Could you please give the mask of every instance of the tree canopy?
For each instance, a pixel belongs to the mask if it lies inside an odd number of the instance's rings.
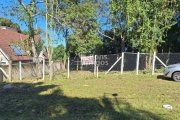
[[[65,48],[68,55],[70,53],[79,54],[105,54],[118,53],[126,51],[126,50],[135,52],[137,51],[146,53],[159,52],[179,52],[179,44],[174,44],[179,42],[179,34],[178,19],[180,7],[179,5],[180,1],[178,0],[147,0],[143,1],[139,0],[76,0],[46,0],[42,1],[38,0],[31,0],[30,4],[23,7],[22,0],[18,0],[20,5],[21,5],[20,9],[14,9],[20,6],[12,6],[13,10],[18,13],[20,10],[23,14],[22,13],[18,20],[23,20],[27,23],[33,23],[34,19],[37,15],[47,20],[48,28],[49,30],[46,38],[51,39],[51,44],[47,41],[45,42],[48,48],[52,48],[54,41],[58,41],[64,39],[66,42]],[[30,37],[35,34],[35,30],[33,24],[28,24]],[[63,39],[52,38],[54,32]],[[36,4],[41,4],[45,7],[40,7]],[[163,49],[167,46],[168,51]],[[53,51],[52,49],[51,53],[52,55]],[[15,15],[20,15],[18,14],[12,14]],[[8,22],[5,24],[9,24]]]
[[[65,60],[66,58],[66,52],[64,46],[61,44],[59,45],[58,46],[54,48],[53,57],[52,55],[53,59],[54,60]]]
[[[6,26],[14,29],[18,31],[19,32],[21,32],[20,26],[16,23],[13,23],[10,19],[4,18],[0,18],[0,26]]]

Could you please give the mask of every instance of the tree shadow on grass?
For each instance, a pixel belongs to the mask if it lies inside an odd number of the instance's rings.
[[[152,113],[147,111],[134,108],[126,101],[118,97],[118,94],[111,94],[110,96],[106,94],[100,98],[85,98],[69,97],[65,95],[59,86],[55,85],[46,85],[42,83],[26,84],[28,83],[13,83],[14,88],[3,90],[2,88],[3,84],[0,84],[0,119],[7,120],[150,120],[148,119],[155,120],[164,120],[164,119]]]

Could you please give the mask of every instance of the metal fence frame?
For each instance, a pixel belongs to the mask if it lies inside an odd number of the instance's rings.
[[[120,54],[102,55],[94,55],[94,63],[93,65],[89,65],[92,68],[87,69],[88,67],[88,65],[86,66],[82,66],[85,68],[80,70],[88,70],[93,72],[95,76],[96,74],[97,76],[97,69],[100,71],[104,71],[106,75],[107,74],[112,70],[115,69],[115,70],[120,72],[120,74],[122,74],[126,71],[135,71],[136,76],[137,75],[140,74],[140,71],[147,70],[146,68],[146,64],[149,63],[148,72],[153,75],[158,72],[154,71],[160,68],[160,67],[163,68],[170,64],[176,64],[178,60],[177,59],[179,58],[179,62],[180,61],[180,57],[178,57],[174,58],[177,60],[175,61],[173,63],[173,58],[171,57],[174,57],[178,55],[180,56],[180,54],[176,53],[154,53],[156,52],[149,54],[151,53],[142,53],[136,52],[138,53],[127,52],[123,52]],[[81,65],[80,60],[76,61],[73,61],[74,64],[73,65]],[[108,63],[109,61],[109,64],[105,66],[100,63],[105,63],[107,59]],[[171,61],[169,62],[164,62],[168,60],[166,59],[171,59]],[[72,64],[71,60],[70,62],[70,66]],[[101,58],[104,56],[105,59]],[[163,70],[162,72],[159,72],[162,74]],[[100,64],[98,64],[99,62]],[[129,68],[128,66],[129,64]],[[77,61],[77,64],[76,63]]]
[[[151,74],[153,75],[157,72],[154,70],[161,68],[163,68],[170,64],[175,64],[180,61],[180,54],[178,53],[152,53],[154,54],[146,53],[139,53],[123,52],[120,54],[100,55],[94,55],[94,60],[93,64],[89,65],[84,65],[82,70],[86,70],[91,71],[94,75],[98,76],[98,71],[105,72],[103,73],[108,74],[111,70],[114,71],[114,70],[122,74],[126,71],[130,71],[130,72],[134,71],[136,75],[138,75],[140,70],[144,70],[145,69],[144,67],[147,61],[146,56],[150,56],[151,57],[150,61],[147,62],[149,62],[151,66],[150,65]],[[79,60],[77,61],[73,59],[69,58],[66,60],[67,70],[67,78],[70,78],[70,71],[75,69],[70,68],[73,66],[82,66],[80,62],[82,62]],[[15,66],[16,66],[16,72],[18,72],[16,76],[18,76],[21,81],[23,77],[22,75],[24,73],[22,72],[22,68],[24,64],[30,64],[28,63],[21,63],[21,61],[18,61],[20,62],[12,65]],[[8,79],[10,78],[13,71],[9,69],[13,66],[11,65],[7,65],[4,69],[2,65],[0,68],[0,69],[2,72],[6,77]],[[44,61],[40,63],[42,64],[42,70],[43,78],[42,78],[44,81],[44,74],[49,72],[44,72],[49,70],[47,70],[47,64],[46,66],[45,61]]]

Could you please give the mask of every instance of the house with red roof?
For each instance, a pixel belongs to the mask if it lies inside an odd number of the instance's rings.
[[[11,59],[12,63],[15,63],[20,61],[22,62],[26,62],[33,61],[32,55],[31,57],[30,54],[29,50],[25,50],[23,45],[14,44],[16,40],[17,41],[22,41],[20,42],[27,40],[29,36],[21,33],[19,33],[15,30],[11,28],[4,26],[0,26],[0,65],[5,64],[3,65],[7,65]],[[47,54],[43,52],[39,52],[40,57],[45,57],[43,58],[47,59]],[[40,42],[40,36],[35,36],[35,42]]]

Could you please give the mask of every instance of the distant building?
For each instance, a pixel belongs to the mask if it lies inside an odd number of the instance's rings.
[[[25,51],[24,46],[21,45],[17,45],[13,43],[16,41],[22,41],[27,40],[29,36],[21,33],[19,33],[15,30],[11,28],[4,26],[0,26],[0,65],[5,64],[5,65],[9,64],[9,60],[10,60],[15,63],[16,62],[20,62],[18,61],[24,62],[33,61],[32,55],[31,57],[30,55],[30,51]],[[46,60],[47,58],[47,53],[43,52],[39,52],[39,54],[42,59],[43,56]],[[40,36],[35,36],[35,42],[40,42]]]

